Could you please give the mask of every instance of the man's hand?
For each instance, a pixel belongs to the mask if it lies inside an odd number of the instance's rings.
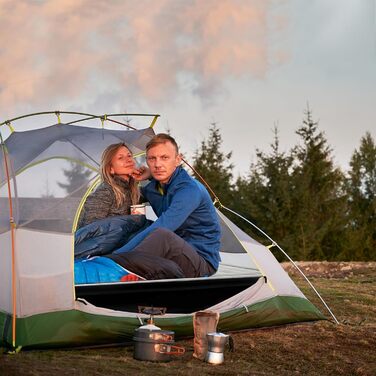
[[[150,169],[145,166],[141,166],[133,171],[131,175],[136,181],[140,181],[149,179],[151,176]]]

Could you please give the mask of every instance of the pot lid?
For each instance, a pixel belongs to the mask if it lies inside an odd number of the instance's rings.
[[[161,330],[161,329],[153,324],[148,324],[141,326],[136,330],[148,330],[150,331]]]

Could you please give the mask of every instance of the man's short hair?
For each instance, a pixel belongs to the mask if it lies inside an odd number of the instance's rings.
[[[171,136],[167,134],[163,133],[159,133],[154,136],[153,137],[146,145],[146,152],[150,149],[160,144],[164,144],[168,142],[169,142],[175,147],[177,155],[178,153],[179,155],[179,149],[177,144],[174,138]]]

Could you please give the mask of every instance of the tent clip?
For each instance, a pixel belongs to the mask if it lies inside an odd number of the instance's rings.
[[[247,306],[245,305],[243,305],[243,306],[247,313],[249,312],[249,310]]]
[[[267,248],[270,249],[273,247],[277,246],[277,243],[274,241],[272,241],[272,244],[268,245]]]
[[[9,221],[12,228],[16,228],[16,224],[13,217],[10,217]]]
[[[60,111],[55,111],[55,115],[56,115],[58,120],[58,124],[61,124]]]
[[[15,131],[11,124],[11,123],[9,120],[4,123],[9,127],[9,128],[12,134],[14,131]]]
[[[104,123],[107,119],[107,114],[105,114],[101,117],[100,118],[102,124],[102,128],[104,128]]]
[[[213,203],[214,207],[217,203],[218,205],[218,207],[221,208],[223,206],[217,196],[215,196]]]

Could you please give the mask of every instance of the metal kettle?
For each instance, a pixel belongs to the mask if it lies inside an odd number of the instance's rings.
[[[212,364],[220,364],[224,362],[224,349],[229,340],[229,335],[222,333],[215,332],[209,333],[207,335],[208,346],[208,350],[206,356],[205,361]]]

